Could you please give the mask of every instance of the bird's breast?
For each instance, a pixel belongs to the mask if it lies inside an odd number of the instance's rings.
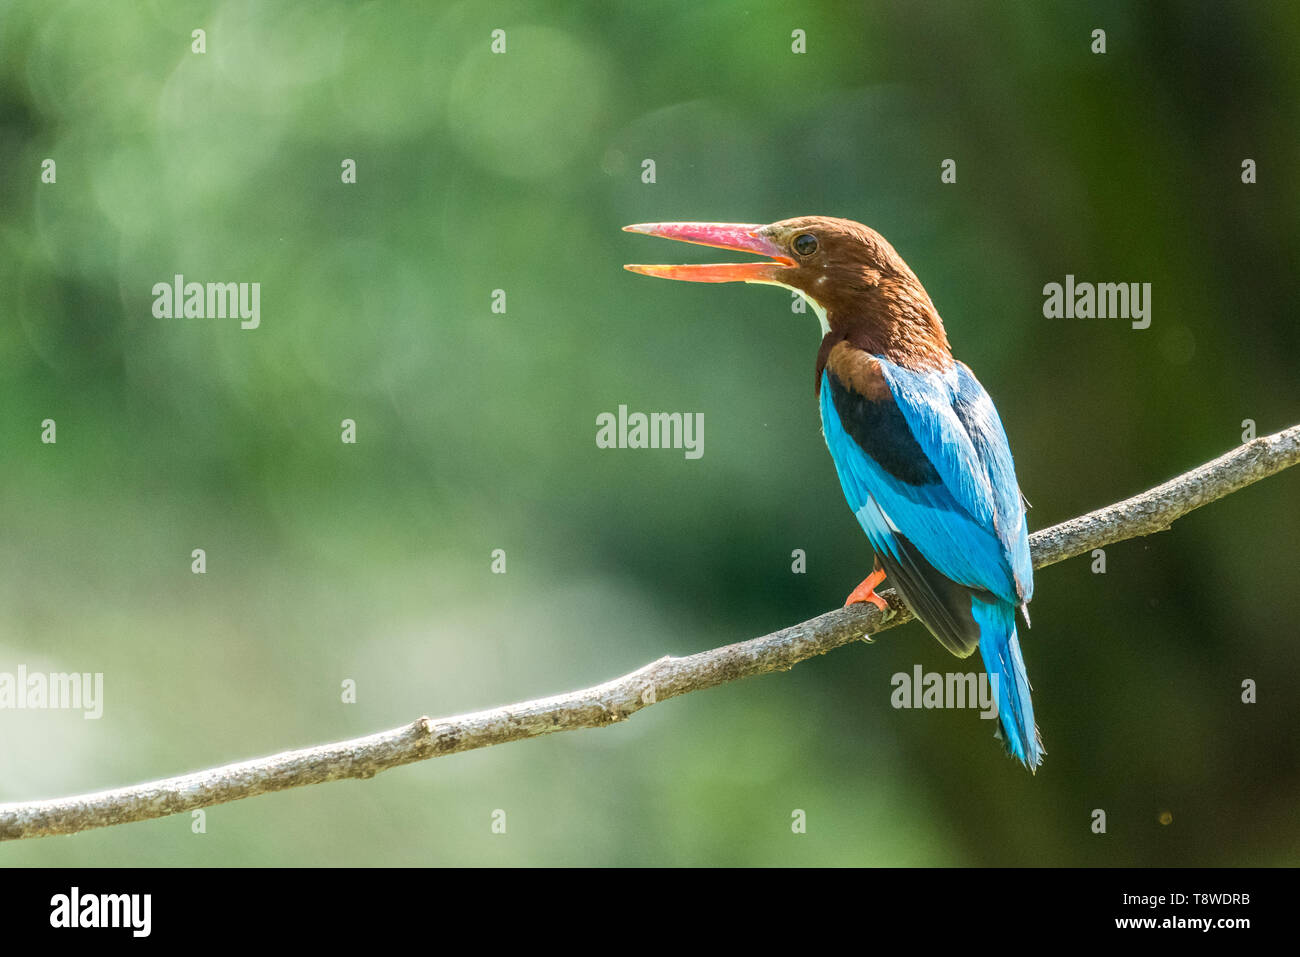
[[[825,369],[833,373],[841,383],[863,397],[873,400],[893,399],[878,359],[862,349],[853,346],[847,341],[841,340],[831,348],[826,358]]]

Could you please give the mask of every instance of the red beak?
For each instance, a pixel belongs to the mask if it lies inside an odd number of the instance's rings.
[[[718,223],[667,222],[624,226],[624,230],[718,248],[752,253],[770,257],[768,261],[731,264],[670,265],[625,265],[625,269],[649,276],[699,282],[777,282],[781,271],[796,264],[786,252],[761,233],[763,225]]]

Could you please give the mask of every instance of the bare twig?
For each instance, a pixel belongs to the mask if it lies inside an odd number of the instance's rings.
[[[0,840],[39,837],[156,818],[280,790],[348,778],[370,778],[380,771],[417,761],[560,731],[601,727],[621,721],[650,704],[745,677],[792,668],[794,664],[907,621],[912,617],[892,593],[886,593],[894,613],[889,616],[868,603],[837,610],[764,636],[682,658],[665,657],[627,675],[588,689],[438,720],[422,717],[411,724],[359,738],[293,751],[129,787],[64,798],[0,805]],[[1256,439],[1196,469],[1137,496],[1034,534],[1030,540],[1035,566],[1040,568],[1112,543],[1164,530],[1184,514],[1300,461],[1299,424],[1277,434]]]

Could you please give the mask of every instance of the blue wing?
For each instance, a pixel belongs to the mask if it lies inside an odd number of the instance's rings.
[[[959,363],[947,373],[911,371],[876,357],[890,394],[876,403],[892,403],[906,427],[906,434],[881,436],[896,446],[909,439],[931,469],[915,468],[910,475],[875,456],[847,431],[833,392],[838,384],[829,371],[822,380],[821,405],[824,431],[846,495],[873,544],[887,547],[900,531],[938,571],[953,581],[990,592],[1014,605],[1031,599],[1032,573],[1026,528],[1012,458],[1004,431],[990,398],[967,368]]]
[[[1010,752],[1033,770],[1045,754],[1034,720],[1030,689],[1015,625],[1015,608],[1032,597],[1032,569],[1021,497],[1006,436],[989,396],[968,369],[958,362],[947,373],[911,371],[878,356],[831,351],[819,388],[824,433],[846,496],[887,574],[918,617],[949,651],[964,658],[978,647],[989,675],[997,679],[999,714]]]
[[[1007,437],[991,398],[965,364],[958,361],[948,374],[914,372],[881,360],[881,370],[906,421],[937,470],[953,499],[995,537],[1001,550],[997,557],[1011,576],[1015,591],[1007,594],[986,584],[988,589],[1016,605],[1032,599],[1032,564],[1022,501]]]
[[[1026,529],[1013,463],[1003,428],[988,395],[965,366],[958,363],[946,373],[912,371],[875,356],[873,365],[887,387],[870,400],[840,380],[829,365],[821,382],[821,409],[825,434],[844,492],[877,554],[919,616],[954,654],[970,654],[980,632],[969,611],[971,593],[1019,606],[1032,596],[1032,573]]]

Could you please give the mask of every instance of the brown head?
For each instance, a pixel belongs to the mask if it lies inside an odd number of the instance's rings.
[[[651,276],[701,282],[747,282],[780,285],[800,292],[812,305],[822,321],[824,337],[819,356],[818,374],[831,348],[841,341],[913,369],[947,369],[953,361],[941,320],[923,286],[891,245],[875,231],[855,221],[810,215],[763,225],[715,223],[662,223],[629,225],[624,230],[766,256],[766,262],[668,266],[627,265],[625,269]]]

